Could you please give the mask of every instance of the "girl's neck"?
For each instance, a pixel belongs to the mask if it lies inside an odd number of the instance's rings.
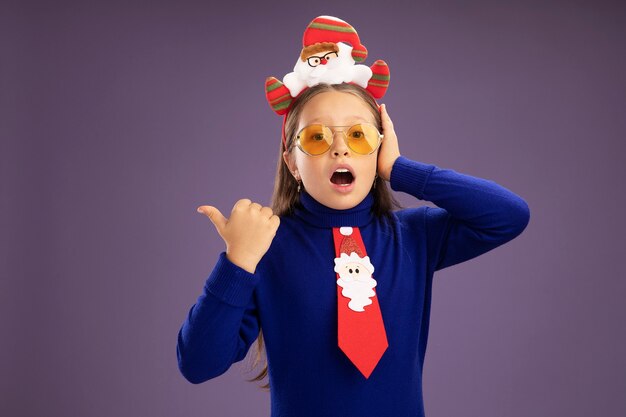
[[[354,207],[349,209],[341,210],[330,208],[320,203],[303,189],[300,194],[300,201],[303,207],[296,207],[294,211],[295,216],[314,226],[325,228],[349,226],[356,227],[362,227],[374,220],[375,216],[372,210],[374,199],[373,193],[371,190],[359,204]]]

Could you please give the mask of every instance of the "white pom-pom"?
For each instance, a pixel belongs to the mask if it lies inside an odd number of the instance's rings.
[[[340,227],[339,231],[340,231],[341,234],[345,236],[349,236],[352,235],[353,231],[353,228],[351,227]]]

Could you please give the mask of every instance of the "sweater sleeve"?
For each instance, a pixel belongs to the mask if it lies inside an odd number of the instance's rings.
[[[202,293],[190,310],[178,334],[177,349],[178,366],[184,377],[192,383],[197,384],[216,377],[226,372],[232,364],[243,359],[259,333],[260,326],[253,292],[260,279],[258,270],[253,274],[232,263],[222,251],[212,272],[206,281]]]
[[[390,184],[393,190],[406,192],[419,199],[433,202],[438,208],[426,207],[424,211],[427,240],[429,265],[435,271],[466,261],[489,251],[515,238],[526,228],[530,218],[530,211],[528,205],[522,198],[495,182],[416,161],[400,156],[395,160],[390,177]]]

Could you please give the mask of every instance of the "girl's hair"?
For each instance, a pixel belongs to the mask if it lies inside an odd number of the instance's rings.
[[[285,121],[285,129],[286,147],[290,154],[295,148],[295,138],[301,114],[305,104],[315,95],[326,92],[337,91],[354,95],[362,99],[368,106],[374,116],[378,130],[382,132],[382,119],[376,102],[369,92],[357,85],[344,83],[338,84],[328,84],[322,83],[305,90],[295,99]],[[291,215],[295,208],[301,206],[297,189],[298,184],[283,159],[283,145],[281,139],[280,144],[274,188],[272,199],[272,211],[279,216]],[[372,210],[375,215],[389,223],[393,223],[392,209],[403,208],[390,192],[385,180],[377,176],[373,184],[373,191],[374,201]],[[262,330],[260,330],[257,340],[257,349],[252,367],[256,367],[261,360],[264,352],[264,346]],[[269,370],[266,363],[260,373],[248,382],[263,380],[267,375]],[[269,382],[260,388],[269,389]]]

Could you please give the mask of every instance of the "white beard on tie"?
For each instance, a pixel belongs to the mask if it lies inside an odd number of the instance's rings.
[[[358,312],[363,312],[365,306],[372,304],[370,297],[374,297],[375,293],[373,290],[377,283],[372,277],[366,279],[366,281],[346,281],[341,278],[337,280],[337,284],[343,288],[341,294],[350,299],[348,306],[351,310]]]

